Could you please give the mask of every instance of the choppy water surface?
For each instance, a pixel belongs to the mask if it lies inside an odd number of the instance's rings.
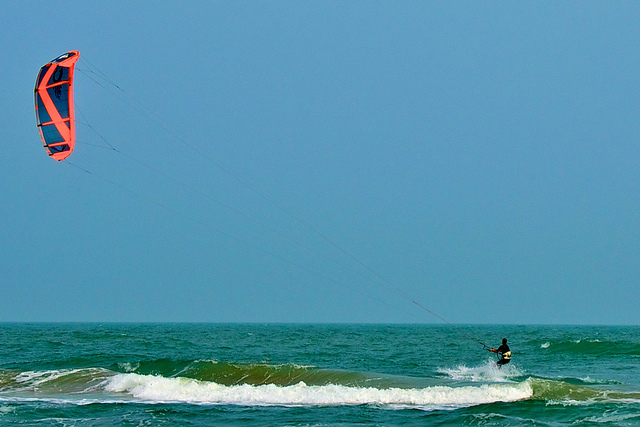
[[[0,423],[28,425],[202,425],[223,424],[246,425],[314,425],[361,424],[400,425],[422,424],[441,425],[560,425],[587,424],[640,425],[640,327],[512,326],[368,325],[158,324],[0,324]],[[500,370],[495,365],[495,357],[469,336],[498,347],[502,337],[508,337],[514,361]]]

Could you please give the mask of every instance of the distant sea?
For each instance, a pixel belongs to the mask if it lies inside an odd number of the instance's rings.
[[[112,426],[119,425],[142,426],[166,425],[199,426],[222,425],[256,426],[411,425],[547,425],[640,425],[640,327],[561,326],[306,324],[160,324],[0,323],[0,425]],[[506,336],[513,352],[512,363],[499,370],[495,365],[496,357],[474,339],[497,347]]]

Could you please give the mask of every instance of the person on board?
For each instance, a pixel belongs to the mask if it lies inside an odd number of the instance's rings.
[[[506,364],[510,362],[511,358],[511,352],[509,347],[507,344],[507,339],[503,337],[502,341],[502,345],[497,348],[498,349],[492,348],[488,350],[499,355],[501,359],[496,362],[499,368]]]

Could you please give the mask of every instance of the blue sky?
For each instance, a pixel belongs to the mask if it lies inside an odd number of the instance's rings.
[[[412,303],[413,299],[453,323],[638,324],[640,264],[640,183],[639,4],[635,2],[336,2],[332,1],[216,2],[59,2],[3,2],[0,112],[4,120],[0,241],[1,321],[353,322],[441,322]],[[78,143],[68,162],[55,162],[44,153],[35,124],[32,93],[36,75],[41,65],[69,50],[80,50],[75,86]]]

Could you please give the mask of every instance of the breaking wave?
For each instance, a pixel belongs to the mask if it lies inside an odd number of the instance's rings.
[[[435,408],[453,408],[498,402],[510,402],[529,398],[533,394],[530,384],[526,382],[510,385],[490,385],[455,387],[443,386],[435,386],[418,389],[355,387],[334,384],[319,386],[308,385],[303,382],[288,386],[280,386],[272,384],[254,386],[247,384],[228,386],[215,383],[183,378],[167,378],[155,376],[132,374],[119,374],[108,380],[105,389],[110,392],[127,393],[136,398],[149,402],[181,402],[199,404],[268,405],[360,405],[365,404],[413,406]]]
[[[172,362],[167,360],[121,365],[119,371],[102,368],[88,368],[16,372],[0,371],[0,401],[31,400],[53,400],[77,404],[96,403],[182,403],[202,405],[287,406],[373,405],[391,408],[409,407],[426,410],[451,409],[500,402],[511,402],[530,399],[546,401],[551,404],[582,404],[613,399],[640,400],[640,393],[616,393],[592,386],[586,380],[579,384],[563,381],[526,377],[513,365],[498,370],[493,363],[472,367],[441,368],[438,373],[445,378],[422,379],[430,386],[408,386],[412,381],[394,377],[292,365],[246,364],[220,363],[213,361]]]

